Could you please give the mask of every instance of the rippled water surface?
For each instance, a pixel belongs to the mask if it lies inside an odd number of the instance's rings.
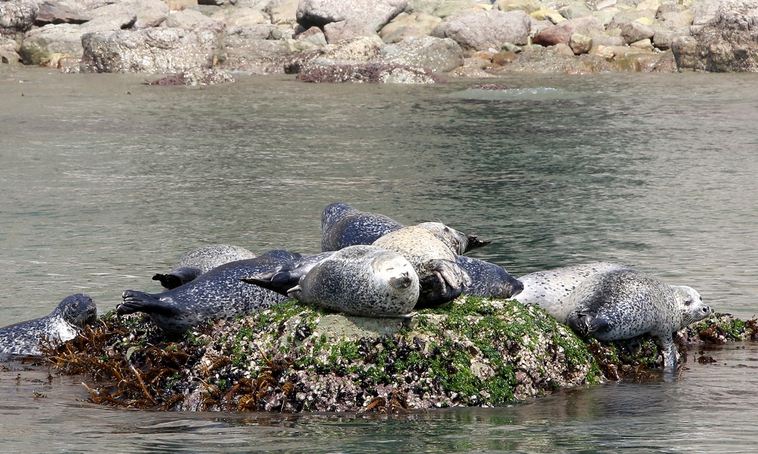
[[[362,209],[382,212],[406,223],[437,219],[495,241],[474,255],[501,263],[516,274],[596,259],[628,263],[673,283],[695,286],[715,309],[749,317],[758,313],[758,75],[515,76],[497,81],[509,88],[497,91],[479,90],[469,81],[429,87],[301,84],[286,78],[245,79],[233,85],[197,89],[143,86],[141,76],[61,75],[28,69],[17,72],[0,66],[0,326],[47,314],[64,295],[84,291],[95,299],[101,311],[114,308],[123,289],[159,290],[149,277],[168,268],[182,252],[207,243],[229,242],[257,251],[283,247],[302,252],[318,251],[321,207],[342,199]],[[69,450],[190,451],[417,451],[430,450],[555,452],[636,450],[750,452],[758,441],[757,387],[758,345],[745,344],[707,352],[718,361],[710,366],[692,362],[675,382],[623,383],[570,391],[507,408],[440,411],[387,419],[318,415],[167,414],[106,409],[89,404],[77,377],[48,377],[48,370],[13,363],[0,373],[0,452]]]

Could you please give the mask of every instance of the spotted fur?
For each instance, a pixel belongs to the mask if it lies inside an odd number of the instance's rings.
[[[169,273],[161,274],[155,274],[152,279],[160,281],[163,287],[168,289],[172,289],[189,282],[212,269],[224,264],[235,261],[250,259],[255,257],[254,253],[244,248],[237,246],[222,244],[213,244],[215,245],[204,246],[186,253],[180,258],[178,263]]]
[[[321,220],[322,240],[322,251],[336,251],[348,246],[357,245],[371,245],[375,240],[388,233],[403,227],[400,223],[386,216],[380,214],[360,211],[345,203],[339,202],[329,205],[323,209]]]

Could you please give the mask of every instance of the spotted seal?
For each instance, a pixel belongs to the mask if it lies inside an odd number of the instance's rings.
[[[411,263],[400,254],[374,246],[357,245],[344,248],[331,254],[326,258],[316,263],[301,277],[296,285],[287,291],[288,296],[295,298],[302,302],[351,315],[378,317],[394,317],[406,315],[412,311],[419,297],[419,279]],[[251,277],[244,281],[264,286],[276,280],[276,275],[267,277]]]
[[[215,268],[186,284],[158,294],[152,294],[131,290],[124,291],[122,297],[123,301],[117,308],[117,313],[121,315],[142,312],[149,314],[152,320],[167,333],[179,333],[198,324],[206,321],[232,317],[267,308],[284,300],[284,296],[270,290],[244,283],[243,278],[281,268],[292,268],[302,255],[285,251],[270,251],[255,258],[231,262]]]
[[[161,274],[155,274],[151,279],[160,281],[163,287],[168,289],[172,289],[191,281],[201,275],[218,266],[234,261],[254,258],[256,254],[246,249],[238,246],[223,244],[215,244],[198,248],[188,252],[181,256],[177,264],[169,273]]]
[[[456,252],[451,248],[451,244],[463,244],[466,240],[466,236],[456,230],[449,228],[444,232],[448,235],[457,237],[443,242],[438,236],[439,232],[433,233],[427,226],[407,226],[387,234],[376,240],[373,245],[402,254],[413,266],[419,278],[421,289],[418,303],[418,307],[423,307],[437,305],[453,300],[462,293],[463,289],[471,284],[470,277],[462,267],[456,263]]]
[[[97,317],[96,305],[90,297],[84,294],[75,294],[64,298],[52,312],[46,316],[0,328],[0,357],[5,358],[15,355],[24,356],[35,356],[41,354],[40,342],[45,340],[52,343],[64,342],[73,338],[87,325],[94,323]]]
[[[569,295],[569,304],[575,307],[567,316],[566,322],[576,333],[583,337],[593,337],[601,341],[609,341],[631,339],[648,333],[659,340],[664,360],[664,368],[669,371],[675,370],[677,361],[677,350],[673,340],[673,334],[693,322],[707,317],[711,312],[710,308],[702,304],[702,299],[695,301],[687,288],[682,287],[676,288],[666,284],[657,279],[634,270],[622,269],[601,273],[585,280]],[[689,305],[683,303],[683,296]]]
[[[520,276],[519,279],[523,285],[523,289],[514,299],[526,305],[538,305],[559,321],[565,323],[566,317],[574,307],[567,303],[569,296],[577,286],[589,278],[605,272],[629,268],[623,265],[606,262],[594,262],[585,264],[574,265],[536,272]]]
[[[493,263],[482,260],[461,255],[456,257],[456,262],[460,267],[464,269],[469,276],[471,281],[469,285],[464,288],[463,293],[468,295],[492,298],[511,298],[520,293],[523,288],[523,284],[517,279],[508,273],[505,268]]]
[[[360,211],[343,202],[336,202],[325,207],[322,213],[321,223],[322,235],[322,252],[338,250],[351,245],[369,245],[384,235],[402,229],[404,225],[385,215],[376,213]],[[456,231],[457,235],[451,235],[449,226],[438,222],[425,222],[417,225],[427,229],[444,242],[448,242],[458,255],[491,243],[489,241],[480,239],[474,234],[466,235]]]

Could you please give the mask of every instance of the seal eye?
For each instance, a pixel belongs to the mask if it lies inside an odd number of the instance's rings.
[[[693,302],[692,299],[687,299],[686,301],[685,299],[684,305],[686,306],[690,306],[692,303]]]

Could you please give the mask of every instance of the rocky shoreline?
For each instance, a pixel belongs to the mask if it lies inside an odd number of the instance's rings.
[[[211,84],[231,81],[230,73],[253,74],[297,73],[300,80],[314,82],[434,83],[446,77],[489,77],[511,72],[582,73],[617,71],[673,71],[687,69],[711,71],[758,71],[758,0],[496,0],[208,0],[59,0],[0,0],[0,62],[7,64],[45,65],[67,72],[130,72],[177,75],[158,84]]]
[[[500,406],[565,389],[623,379],[660,378],[661,358],[656,344],[647,338],[631,343],[602,344],[596,341],[585,342],[539,308],[508,301],[463,297],[441,308],[421,310],[409,319],[377,319],[328,313],[291,301],[247,317],[205,325],[176,339],[166,340],[151,323],[140,317],[117,318],[111,313],[83,335],[56,348],[46,348],[46,357],[62,374],[84,374],[92,403],[122,407],[193,411],[360,412],[398,412],[444,407],[477,406]],[[680,355],[708,363],[707,355],[691,355],[697,346],[756,339],[758,322],[740,320],[727,315],[714,315],[679,334]]]

